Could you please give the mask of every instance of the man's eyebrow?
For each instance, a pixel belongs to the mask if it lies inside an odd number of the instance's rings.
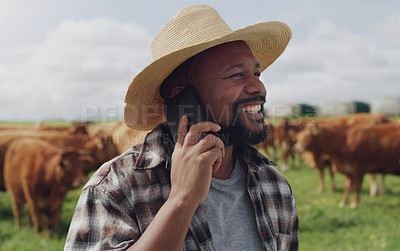
[[[233,69],[238,68],[243,68],[244,66],[244,64],[242,63],[237,63],[239,64],[234,64],[229,66],[225,71],[225,73]],[[257,62],[255,65],[256,68],[260,68],[260,64]]]

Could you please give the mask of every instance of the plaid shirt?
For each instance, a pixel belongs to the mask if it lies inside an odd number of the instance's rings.
[[[69,230],[64,250],[125,250],[138,240],[167,199],[170,191],[170,167],[173,144],[165,133],[166,127],[163,123],[147,135],[143,144],[135,146],[120,156],[104,164],[91,178],[84,188],[78,202]],[[235,147],[235,152],[248,171],[248,191],[255,210],[258,231],[262,239],[265,250],[298,250],[298,215],[295,200],[290,186],[284,177],[275,170],[268,159],[250,146]],[[205,214],[201,205],[195,212],[183,245],[182,250],[215,250]]]

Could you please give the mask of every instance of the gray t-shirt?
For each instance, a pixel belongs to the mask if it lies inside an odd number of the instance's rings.
[[[245,168],[241,165],[239,160],[237,159],[230,178],[226,180],[212,178],[210,190],[204,203],[203,204],[208,221],[214,245],[217,250],[249,250],[254,251],[259,250],[263,250],[262,242],[257,229],[254,210],[249,196],[247,192],[247,177]]]

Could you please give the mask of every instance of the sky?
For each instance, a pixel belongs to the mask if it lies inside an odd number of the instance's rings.
[[[267,90],[266,107],[283,103],[299,104],[304,103],[322,106],[332,101],[359,101],[373,103],[384,97],[400,98],[400,2],[396,0],[338,0],[334,1],[324,0],[250,0],[246,1],[228,0],[208,1],[168,0],[139,1],[135,0],[0,0],[0,121],[17,121],[28,120],[35,121],[60,119],[67,120],[108,120],[123,119],[124,98],[131,80],[145,67],[152,62],[150,42],[161,27],[179,10],[191,4],[208,4],[216,9],[232,29],[236,30],[256,23],[270,21],[282,21],[292,29],[292,38],[285,52],[266,70],[262,73],[261,78]]]

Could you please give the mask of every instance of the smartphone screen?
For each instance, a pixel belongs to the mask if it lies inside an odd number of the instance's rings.
[[[170,129],[171,135],[175,143],[178,137],[178,127],[180,120],[184,115],[188,115],[188,131],[190,126],[197,123],[202,121],[206,121],[206,115],[204,110],[201,104],[197,93],[193,85],[189,85],[182,90],[173,100],[167,103],[164,107],[164,113],[167,119],[167,123]]]

